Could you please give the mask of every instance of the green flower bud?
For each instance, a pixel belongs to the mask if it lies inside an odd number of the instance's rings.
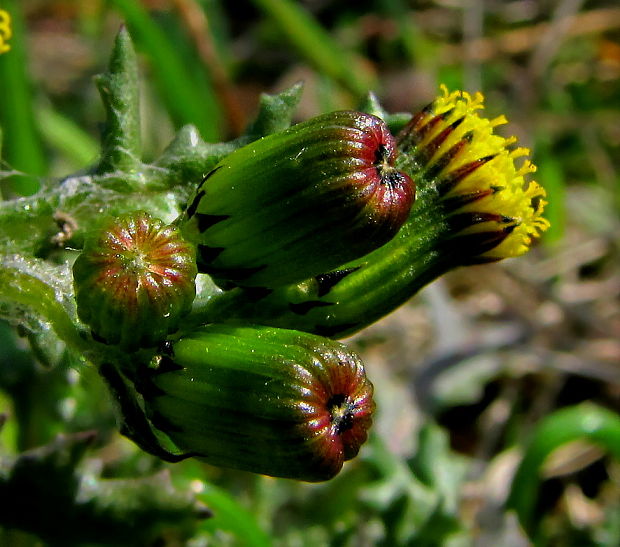
[[[178,447],[214,465],[245,470],[267,475],[309,481],[327,480],[339,473],[344,461],[354,457],[366,439],[374,408],[372,384],[367,380],[363,366],[358,357],[341,344],[315,335],[270,327],[240,327],[228,325],[208,325],[183,337],[169,348],[169,353],[158,356],[137,387],[143,394],[146,411],[155,427],[167,434]]]
[[[197,257],[199,270],[215,278],[242,286],[259,286],[272,287],[302,280],[364,255],[389,241],[406,220],[414,198],[415,186],[410,177],[392,167],[397,154],[395,141],[384,122],[374,116],[358,112],[341,111],[320,116],[281,132],[261,139],[230,154],[208,174],[180,222],[184,236],[198,245]]]
[[[94,336],[109,344],[117,344],[127,350],[156,345],[178,328],[180,318],[188,312],[195,296],[195,279],[197,272],[194,247],[183,240],[177,228],[168,226],[144,212],[133,212],[107,222],[96,236],[86,241],[83,251],[74,262],[73,271],[78,313],[80,319],[91,327]]]

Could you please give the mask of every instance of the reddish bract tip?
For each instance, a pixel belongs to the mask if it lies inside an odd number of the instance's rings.
[[[358,198],[367,203],[362,213],[371,219],[376,231],[373,237],[386,241],[395,235],[407,218],[414,201],[416,187],[414,182],[409,175],[395,168],[394,164],[399,153],[396,140],[390,132],[385,122],[374,116],[366,114],[359,114],[363,119],[360,134],[360,143],[363,147],[363,152],[360,156],[366,166],[360,173],[358,180]]]
[[[373,399],[373,386],[366,376],[362,363],[343,352],[341,356],[335,353],[324,357],[327,363],[308,377],[308,394],[301,408],[306,418],[299,426],[300,432],[314,447],[314,460],[326,478],[336,475],[340,470],[344,462],[355,457],[366,440],[368,431],[372,424],[372,417],[375,407]]]

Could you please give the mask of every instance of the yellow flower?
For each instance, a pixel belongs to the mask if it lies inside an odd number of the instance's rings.
[[[549,227],[549,223],[542,215],[546,203],[544,188],[528,178],[537,168],[526,158],[518,166],[516,160],[530,154],[527,148],[515,147],[516,137],[505,138],[495,133],[495,128],[508,122],[504,116],[490,119],[480,116],[484,99],[482,93],[449,92],[445,86],[441,86],[442,95],[427,107],[415,115],[398,137],[400,147],[407,163],[417,177],[426,182],[428,189],[436,190],[440,201],[448,215],[448,224],[462,236],[471,235],[470,240],[478,242],[477,251],[471,262],[483,262],[521,255],[528,251],[534,239]]]
[[[6,42],[12,37],[11,20],[10,14],[7,11],[0,9],[0,54],[8,52],[10,49],[10,45]]]

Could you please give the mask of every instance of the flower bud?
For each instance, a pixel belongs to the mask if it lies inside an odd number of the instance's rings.
[[[128,350],[155,345],[177,329],[180,318],[188,312],[195,296],[195,279],[197,272],[194,247],[182,239],[176,227],[168,226],[144,212],[134,212],[109,221],[96,236],[86,241],[84,249],[74,263],[73,272],[79,318],[91,327],[94,336],[109,344],[117,344]]]
[[[214,465],[245,470],[267,475],[309,481],[327,480],[337,474],[345,461],[354,457],[366,439],[374,408],[372,397],[373,388],[358,357],[341,344],[318,336],[289,330],[260,327],[210,325],[194,331],[173,344],[168,354],[157,356],[137,387],[143,394],[146,411],[155,427],[167,434],[178,447]]]
[[[206,177],[180,221],[184,236],[198,245],[197,256],[199,270],[219,280],[242,286],[259,286],[272,287],[302,280],[364,255],[389,241],[406,220],[414,198],[415,186],[409,176],[397,170],[393,166],[397,153],[395,141],[384,122],[374,116],[358,112],[340,111],[317,117],[282,132],[265,137],[234,152],[221,161]]]

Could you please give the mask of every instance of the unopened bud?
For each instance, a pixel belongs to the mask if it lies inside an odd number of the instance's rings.
[[[415,194],[415,186],[409,176],[393,167],[397,154],[395,141],[384,122],[375,116],[354,111],[341,111],[320,116],[281,132],[261,139],[230,154],[208,174],[181,220],[181,229],[186,237],[197,244],[198,269],[219,280],[239,285],[272,287],[302,280],[364,255],[389,241],[407,219]]]
[[[155,345],[176,329],[182,316],[188,312],[195,296],[195,277],[197,272],[194,247],[184,241],[176,227],[168,226],[144,212],[134,212],[112,220],[104,225],[98,234],[86,242],[83,252],[78,256],[73,267],[74,281],[79,318],[90,326],[94,335],[108,344],[116,344],[128,350]]]
[[[366,439],[374,407],[371,384],[358,357],[341,344],[318,336],[284,329],[209,325],[193,332],[173,344],[169,352],[156,358],[138,386],[143,394],[146,411],[155,427],[166,433],[179,448],[214,465],[245,470],[268,475],[308,481],[324,481],[337,474],[345,461],[354,457]]]

